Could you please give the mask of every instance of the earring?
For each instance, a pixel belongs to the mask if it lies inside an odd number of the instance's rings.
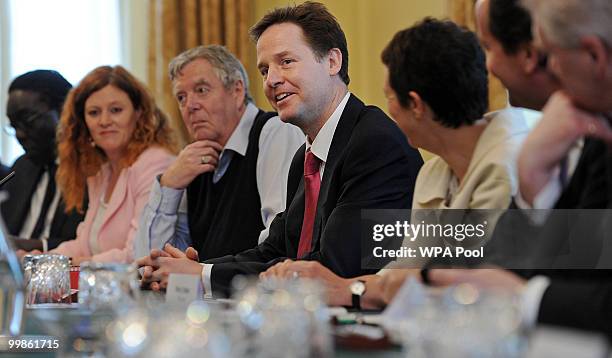
[[[94,140],[92,140],[94,139],[90,137],[89,142],[90,146],[93,148],[97,147],[96,146],[96,144]]]

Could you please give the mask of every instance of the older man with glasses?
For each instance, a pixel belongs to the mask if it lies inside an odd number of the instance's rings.
[[[24,74],[14,79],[9,87],[6,113],[9,121],[4,126],[4,131],[15,136],[26,153],[17,159],[11,168],[15,173],[14,177],[1,188],[9,193],[9,199],[0,206],[0,211],[10,233],[15,236],[28,239],[42,239],[33,246],[43,250],[55,248],[61,241],[75,238],[76,228],[83,216],[77,212],[65,213],[60,193],[55,187],[56,153],[55,132],[65,97],[72,86],[59,72],[48,70],[36,70]]]

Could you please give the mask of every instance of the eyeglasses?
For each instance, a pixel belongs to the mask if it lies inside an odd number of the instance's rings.
[[[42,117],[48,113],[48,111],[44,112],[34,113],[22,120],[15,122],[8,120],[3,123],[3,130],[7,135],[11,136],[15,136],[16,130],[27,131],[33,127]]]

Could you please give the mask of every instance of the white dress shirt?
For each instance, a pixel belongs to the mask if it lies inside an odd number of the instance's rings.
[[[562,187],[559,179],[560,173],[560,165],[557,165],[553,171],[553,174],[548,182],[536,195],[533,201],[533,205],[529,205],[526,200],[523,199],[519,190],[517,197],[515,199],[517,206],[521,209],[552,209],[559,198],[564,188]],[[567,182],[569,182],[576,168],[583,150],[584,142],[584,138],[580,138],[570,149],[567,155],[567,172],[566,174]],[[537,224],[541,224],[544,222],[539,220]]]
[[[45,170],[41,178],[38,182],[36,189],[33,194],[30,203],[30,208],[22,226],[19,236],[21,238],[31,238],[32,233],[40,215],[45,195],[50,178],[49,171]],[[58,205],[60,197],[60,192],[59,188],[56,188],[53,199],[50,205],[46,215],[43,230],[39,239],[44,239],[45,252],[46,250],[46,239],[49,238],[52,221]]]

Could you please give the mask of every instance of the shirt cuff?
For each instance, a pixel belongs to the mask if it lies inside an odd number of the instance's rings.
[[[544,276],[535,276],[527,282],[526,288],[523,292],[521,299],[521,316],[523,324],[527,327],[532,327],[536,324],[539,311],[540,304],[544,293],[550,284],[550,280]]]
[[[526,210],[533,209],[533,208],[522,196],[519,190],[514,199],[514,201],[517,207],[520,209]]]
[[[211,279],[211,273],[213,265],[214,264],[205,264],[201,263],[202,267],[203,266],[201,275],[202,283],[204,291],[204,298],[213,298],[212,292]]]
[[[177,189],[166,187],[162,187],[160,184],[161,175],[158,175],[152,186],[150,197],[149,204],[154,211],[170,215],[176,214],[179,208],[184,189]]]
[[[559,167],[557,166],[548,182],[538,193],[534,198],[532,205],[531,205],[522,197],[520,189],[515,198],[515,202],[518,208],[523,209],[552,209],[559,198],[563,189],[559,181]]]
[[[534,198],[533,205],[533,209],[552,209],[559,198],[563,189],[558,179],[558,174],[554,174],[551,179]]]
[[[262,243],[268,238],[269,234],[269,223],[266,228],[260,232],[258,240],[258,244],[260,244]]]
[[[549,181],[540,191],[535,197],[533,201],[533,205],[530,205],[522,196],[519,189],[514,201],[518,208],[524,210],[532,210],[529,215],[527,215],[531,223],[538,226],[543,225],[548,218],[549,214],[549,210],[551,210],[561,195],[563,189],[558,179],[558,169],[556,169],[554,174]]]

